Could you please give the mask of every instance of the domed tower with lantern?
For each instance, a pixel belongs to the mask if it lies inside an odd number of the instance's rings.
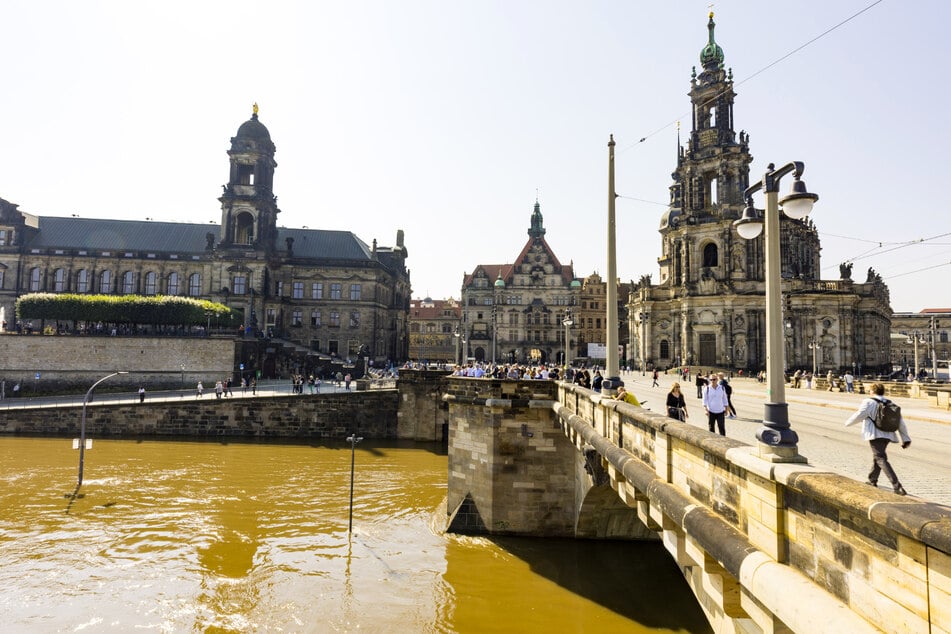
[[[273,251],[276,247],[278,206],[276,197],[273,193],[273,175],[277,164],[274,159],[275,147],[268,130],[259,120],[258,107],[255,102],[251,118],[240,126],[235,136],[231,140],[231,146],[228,152],[230,163],[229,179],[219,200],[222,206],[222,220],[220,228],[219,248],[234,248]]]

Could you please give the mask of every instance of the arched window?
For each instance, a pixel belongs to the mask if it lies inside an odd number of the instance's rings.
[[[167,292],[168,295],[178,295],[180,292],[180,277],[177,272],[173,272],[168,275]]]
[[[660,358],[665,359],[670,359],[670,344],[668,340],[665,339],[660,341]]]
[[[60,293],[66,291],[66,272],[62,269],[58,269],[54,271],[53,280],[53,291]]]
[[[145,295],[155,295],[157,291],[157,276],[155,272],[148,272],[145,276],[145,282],[144,291]]]
[[[128,271],[123,274],[122,283],[122,294],[133,294],[135,290],[134,279],[134,274],[132,271]]]
[[[718,249],[716,244],[711,242],[704,246],[703,251],[702,266],[706,268],[714,267],[718,266]]]
[[[110,294],[112,289],[111,288],[112,282],[111,271],[105,270],[100,273],[99,280],[99,292],[102,294]]]
[[[254,219],[252,215],[246,212],[238,214],[235,223],[235,236],[234,240],[236,244],[243,245],[249,245],[253,244],[254,236],[253,237],[254,227]]]
[[[40,291],[41,270],[37,267],[35,267],[30,270],[29,287],[30,292],[36,292]]]
[[[88,293],[90,290],[89,277],[89,270],[83,269],[78,271],[76,279],[76,293]]]
[[[197,296],[201,295],[201,274],[197,273],[189,275],[189,295],[193,296]]]

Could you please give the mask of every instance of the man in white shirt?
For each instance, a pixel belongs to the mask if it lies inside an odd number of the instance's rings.
[[[912,444],[903,416],[900,420],[898,432],[890,431],[884,431],[875,426],[873,419],[877,414],[885,399],[883,397],[885,390],[884,385],[880,383],[875,383],[870,386],[871,398],[864,399],[858,410],[845,422],[846,427],[859,421],[863,421],[862,435],[864,439],[869,441],[873,456],[873,465],[868,477],[868,484],[877,487],[879,476],[882,470],[891,483],[896,494],[901,495],[908,495],[900,483],[888,460],[886,452],[888,445],[893,442],[898,442],[901,435],[901,446],[903,450]]]
[[[716,375],[711,375],[709,379],[709,384],[703,389],[702,402],[705,411],[708,417],[708,426],[711,433],[715,431],[714,426],[716,425],[720,435],[725,436],[725,411],[729,408],[729,403],[727,393],[720,384]]]

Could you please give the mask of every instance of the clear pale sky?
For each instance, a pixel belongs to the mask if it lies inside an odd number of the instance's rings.
[[[511,263],[525,242],[537,191],[551,248],[581,276],[606,272],[607,142],[613,132],[617,147],[617,204],[618,274],[624,282],[649,272],[657,283],[658,223],[666,204],[676,157],[677,119],[685,140],[690,128],[689,79],[707,37],[708,1],[464,1],[438,0],[106,2],[8,2],[4,9],[2,131],[0,135],[0,196],[37,215],[220,222],[220,186],[227,181],[229,141],[256,103],[277,147],[275,187],[284,226],[351,230],[366,242],[394,245],[397,229],[404,229],[415,297],[459,297],[462,276],[480,263]],[[951,23],[951,4],[942,0],[806,0],[782,4],[752,0],[715,2],[716,37],[736,82],[735,127],[751,134],[752,180],[760,178],[769,162],[805,161],[805,183],[821,197],[812,215],[822,242],[822,279],[839,279],[838,263],[854,258],[853,278],[862,282],[871,266],[888,282],[895,312],[951,306],[951,223],[948,219],[947,29]],[[870,9],[766,70],[756,73],[873,3]]]

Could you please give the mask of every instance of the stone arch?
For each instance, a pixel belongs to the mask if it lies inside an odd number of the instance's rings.
[[[590,488],[586,493],[579,509],[575,532],[576,538],[607,539],[656,540],[658,536],[639,520],[636,509],[627,506],[609,484],[603,484]]]

